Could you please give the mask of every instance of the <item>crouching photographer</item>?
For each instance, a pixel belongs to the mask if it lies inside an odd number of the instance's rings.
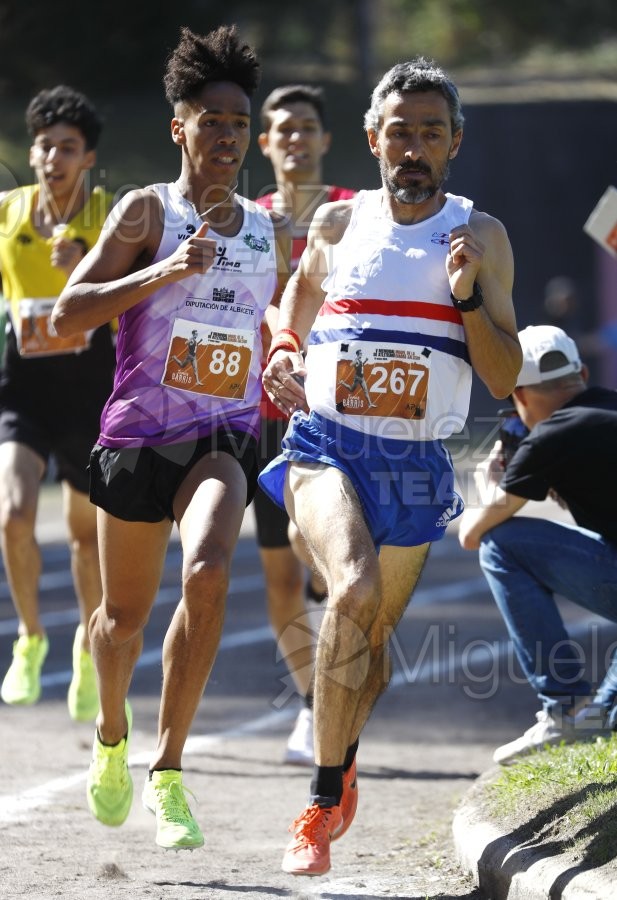
[[[617,458],[617,391],[587,386],[587,369],[581,362],[575,342],[559,327],[531,326],[518,333],[524,361],[511,399],[525,429],[506,418],[501,438],[475,472],[476,481],[486,486],[487,480],[495,487],[487,504],[464,510],[458,536],[464,549],[479,550],[479,562],[509,632],[519,662],[542,707],[535,724],[519,738],[495,750],[494,761],[506,765],[547,744],[574,741],[617,730],[617,651],[594,696],[582,670],[581,659],[566,629],[554,596],[561,595],[597,614],[617,623],[617,480],[614,469]],[[549,495],[568,508],[576,524],[570,525],[517,514],[528,500],[542,501]],[[508,459],[506,445],[513,432],[516,446]]]

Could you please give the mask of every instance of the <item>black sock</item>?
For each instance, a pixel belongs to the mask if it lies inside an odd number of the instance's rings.
[[[347,772],[351,766],[353,762],[357,752],[359,744],[359,738],[354,743],[348,747],[343,765],[343,771]]]
[[[182,768],[168,767],[170,768],[159,768],[149,769],[149,781],[150,779],[151,781],[153,772],[160,771],[175,771],[182,772]]]
[[[324,807],[336,806],[340,804],[342,793],[342,766],[321,766],[315,765],[310,787],[310,798],[312,802]]]
[[[319,592],[314,586],[311,580],[309,579],[306,586],[306,595],[308,599],[312,600],[317,603],[322,603],[327,597],[327,592]]]

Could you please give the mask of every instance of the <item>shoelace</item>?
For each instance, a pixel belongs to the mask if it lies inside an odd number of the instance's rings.
[[[164,821],[176,824],[186,824],[191,822],[193,818],[188,805],[185,794],[188,793],[196,800],[197,799],[192,791],[179,782],[175,781],[165,785],[161,785],[155,788],[161,811],[161,817]]]
[[[316,805],[314,805],[305,809],[301,815],[293,822],[289,829],[292,833],[298,831],[300,832],[296,835],[299,846],[305,846],[315,843],[323,836],[323,832],[327,827],[329,819],[331,815],[331,811],[327,809],[325,810]]]
[[[32,642],[27,644],[17,645],[15,656],[15,660],[23,664],[32,665],[38,661],[38,657],[40,652],[38,643]]]
[[[96,780],[106,787],[112,786],[114,787],[119,786],[120,790],[124,791],[128,784],[128,769],[124,753],[104,753],[99,752],[94,758],[95,772]]]

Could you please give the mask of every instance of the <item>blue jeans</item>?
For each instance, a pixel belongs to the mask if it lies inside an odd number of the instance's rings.
[[[576,526],[519,516],[510,519],[487,532],[482,539],[479,554],[480,564],[507,627],[522,669],[545,709],[570,705],[573,697],[590,695],[591,688],[583,676],[584,664],[565,628],[553,594],[559,594],[601,616],[617,623],[617,547],[595,533]],[[617,649],[593,700],[608,709],[617,697]]]

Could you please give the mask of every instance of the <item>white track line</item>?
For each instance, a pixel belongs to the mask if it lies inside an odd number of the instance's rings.
[[[85,781],[86,771],[55,779],[24,791],[0,797],[0,823],[8,824],[23,820],[29,813],[50,805],[58,794]],[[280,710],[271,712],[238,726],[214,735],[200,735],[189,737],[183,753],[197,755],[229,738],[242,734],[254,734],[267,730],[272,730],[294,717],[296,711],[293,705]],[[269,626],[223,635],[220,646],[222,651],[274,639]],[[419,590],[414,598],[416,605],[453,599],[451,585],[436,588]],[[263,576],[247,576],[243,578],[232,579],[230,593],[253,590],[257,579],[263,587]],[[77,620],[76,610],[64,610],[57,613],[49,613],[44,618],[46,627],[67,623],[71,615]],[[136,667],[160,665],[162,651],[160,647],[142,653]],[[70,670],[43,675],[42,682],[44,686],[69,683],[72,674]],[[463,596],[478,592],[478,580],[486,587],[483,579],[473,579],[457,585],[455,595],[459,600]],[[177,588],[160,591],[157,603],[177,603]],[[129,765],[147,765],[150,757],[147,753],[130,756]],[[404,671],[392,679],[392,687],[396,688],[408,680]],[[8,621],[0,624],[7,627]]]
[[[463,599],[476,594],[488,592],[488,587],[483,577],[477,577],[453,584],[447,584],[431,588],[420,588],[415,592],[408,610],[434,603],[445,603]],[[228,596],[264,590],[264,575],[260,573],[231,578]],[[60,610],[46,613],[41,616],[42,625],[47,629],[78,622],[77,605]],[[160,590],[156,600],[155,607],[178,603],[179,588],[167,587]],[[0,636],[15,635],[19,624],[17,618],[13,617],[9,619],[0,620]],[[65,586],[72,588],[72,582],[69,576]],[[54,586],[61,586],[59,581]],[[48,583],[47,589],[52,589]],[[42,594],[45,589],[42,584]]]
[[[40,785],[12,795],[0,796],[0,823],[10,824],[24,819],[26,813],[33,812],[54,802],[56,795],[85,781],[86,771],[62,778],[53,779]],[[243,734],[254,734],[275,729],[295,716],[297,712],[292,705],[213,735],[198,735],[188,738],[184,751],[185,755],[198,755],[230,738]],[[452,665],[459,668],[464,655],[458,654],[453,658],[442,659],[437,667],[429,661],[410,671],[407,666],[393,675],[388,689],[395,689],[407,684],[433,683],[445,675],[452,676]],[[478,580],[487,589],[483,578],[470,580],[458,584],[420,590],[414,598],[415,605],[448,601],[478,593]],[[267,626],[223,635],[219,650],[231,649],[273,639],[271,629]],[[494,661],[510,651],[508,641],[496,641],[487,646],[474,649],[474,662]],[[143,653],[137,666],[160,665],[161,652],[160,648]],[[569,628],[572,637],[588,628],[591,621],[597,621],[606,624],[605,620],[591,616]],[[69,682],[72,673],[68,671],[47,676],[47,684]],[[131,766],[147,765],[150,757],[146,752],[130,756],[129,762]],[[243,580],[245,590],[252,576],[248,576]],[[164,598],[161,602],[173,602]],[[177,590],[173,595],[177,600]],[[421,595],[420,604],[416,601]]]
[[[56,796],[86,781],[87,772],[83,771],[65,777],[53,779],[42,784],[21,792],[0,797],[0,824],[12,824],[29,818],[27,814],[35,812],[54,803]],[[274,713],[270,712],[258,718],[214,735],[200,735],[188,738],[184,750],[184,756],[199,755],[231,738],[242,735],[255,734],[276,728],[295,717],[298,711],[291,707],[283,711]],[[129,767],[147,766],[151,758],[151,752],[141,752],[129,756]]]

